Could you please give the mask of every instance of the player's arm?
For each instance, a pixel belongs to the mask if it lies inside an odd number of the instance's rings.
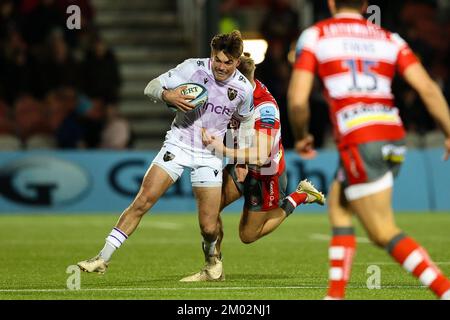
[[[446,151],[443,159],[448,160],[450,153],[450,116],[449,107],[439,87],[435,81],[431,79],[429,75],[422,65],[421,63],[413,63],[404,70],[403,77],[411,86],[414,89],[418,92],[427,109],[439,126],[446,137],[445,144]]]
[[[189,77],[192,72],[192,63],[190,60],[186,60],[175,68],[150,81],[144,90],[144,94],[153,100],[163,102],[173,106],[184,112],[192,110],[195,106],[188,102],[196,97],[181,94],[185,87],[181,87],[176,89],[168,89],[177,87],[180,83],[186,82],[185,79]]]
[[[314,74],[305,70],[295,69],[292,73],[288,90],[288,112],[291,128],[296,141],[295,148],[300,155],[305,158],[313,158],[316,153],[313,147],[314,140],[312,135],[308,132],[308,126],[310,117],[309,98],[313,86],[314,78]]]
[[[260,131],[255,131],[253,138],[253,143],[251,147],[240,149],[232,149],[224,146],[224,150],[222,152],[223,156],[233,159],[234,163],[245,164],[253,164],[259,166],[265,165],[271,154],[272,146],[274,142],[274,136],[266,134]]]
[[[253,144],[249,147],[237,149],[226,147],[221,140],[217,139],[215,136],[211,136],[204,128],[202,134],[202,141],[210,150],[214,150],[215,154],[221,155],[234,160],[234,163],[245,164],[252,164],[261,166],[267,162],[271,154],[272,146],[274,142],[274,136],[257,130],[253,136]]]
[[[290,122],[295,139],[300,140],[304,138],[308,135],[308,125],[310,116],[309,103],[309,97],[313,86],[314,76],[311,72],[299,69],[295,69],[292,73],[288,89],[288,110]]]
[[[309,100],[314,81],[314,75],[317,65],[317,61],[314,53],[314,49],[318,38],[318,31],[314,28],[309,28],[302,33],[297,43],[296,50],[297,57],[289,84],[288,91],[288,112],[291,128],[296,141],[295,148],[300,155],[305,158],[313,158],[316,153],[313,147],[314,140],[312,135],[309,132],[308,126],[310,117]]]
[[[186,112],[192,110],[195,106],[188,102],[196,97],[185,95],[181,93],[186,87],[180,87],[176,89],[165,89],[162,85],[158,78],[156,78],[149,82],[144,91],[144,94],[155,101],[160,101],[176,107],[181,111]]]

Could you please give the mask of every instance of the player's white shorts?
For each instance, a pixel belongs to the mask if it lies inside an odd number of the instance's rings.
[[[187,147],[182,147],[184,145],[176,139],[168,137],[164,143],[162,148],[151,164],[153,165],[157,165],[166,171],[170,176],[174,182],[180,177],[185,169],[191,169],[191,182],[193,187],[220,187],[222,184],[222,159],[219,158],[211,154],[196,152]]]

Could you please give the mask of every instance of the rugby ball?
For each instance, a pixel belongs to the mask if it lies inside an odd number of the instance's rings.
[[[203,86],[199,84],[195,83],[185,83],[178,85],[175,89],[185,86],[187,87],[180,92],[184,95],[193,96],[196,98],[188,102],[196,106],[193,110],[195,110],[202,107],[207,102],[208,98],[208,94],[207,89]],[[171,105],[167,105],[171,110],[175,111],[179,110],[177,108]]]

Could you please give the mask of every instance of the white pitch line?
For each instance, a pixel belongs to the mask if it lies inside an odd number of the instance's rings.
[[[216,290],[243,290],[280,289],[327,289],[327,286],[268,286],[264,287],[208,287],[176,288],[172,287],[168,288],[157,288],[153,287],[149,288],[142,287],[134,288],[90,288],[77,290],[61,289],[0,289],[0,292],[74,292],[97,291],[169,291],[174,291],[207,290],[211,291]],[[426,286],[412,285],[405,285],[403,286],[382,286],[381,289],[403,289],[426,288]],[[368,286],[348,286],[348,288],[355,289],[366,289]]]

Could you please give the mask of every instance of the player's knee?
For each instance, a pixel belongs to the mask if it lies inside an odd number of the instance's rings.
[[[201,224],[200,226],[203,237],[209,239],[213,239],[217,238],[218,234],[218,232],[217,225],[213,224]]]
[[[257,235],[244,229],[245,230],[240,230],[239,234],[241,242],[245,244],[249,244],[254,242],[258,239]]]
[[[143,215],[153,206],[156,201],[157,200],[153,197],[146,195],[142,195],[141,193],[134,201],[132,205],[132,208],[135,213],[139,215]]]

